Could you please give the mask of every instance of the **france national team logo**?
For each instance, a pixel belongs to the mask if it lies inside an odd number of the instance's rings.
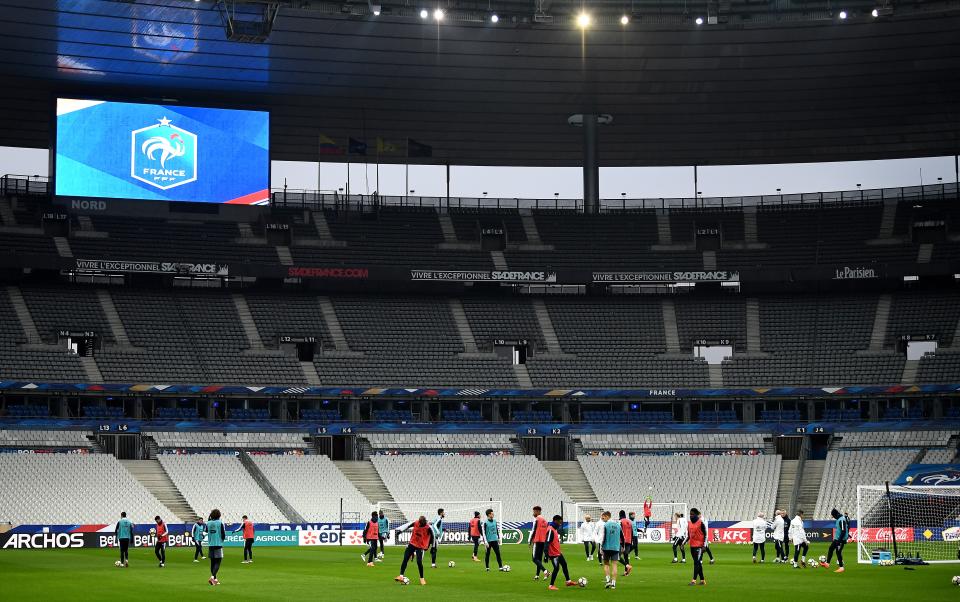
[[[131,162],[131,177],[163,191],[197,180],[197,135],[172,124],[170,119],[165,116],[156,124],[132,131]]]

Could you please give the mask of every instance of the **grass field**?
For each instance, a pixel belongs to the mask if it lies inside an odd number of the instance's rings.
[[[752,565],[748,546],[713,545],[717,563],[705,566],[707,587],[687,587],[693,569],[689,557],[687,564],[671,565],[669,546],[643,546],[631,576],[619,579],[616,591],[603,590],[603,574],[596,562],[586,563],[579,546],[564,546],[573,579],[584,576],[590,581],[586,589],[566,588],[551,593],[542,582],[533,582],[527,546],[506,546],[505,561],[513,567],[512,573],[484,572],[482,563],[471,562],[468,546],[441,547],[437,569],[426,568],[427,587],[418,586],[415,563],[407,572],[413,583],[406,587],[391,581],[398,573],[401,548],[388,548],[385,561],[370,569],[361,562],[359,547],[327,548],[259,547],[254,564],[241,565],[242,549],[229,547],[220,574],[220,587],[207,586],[208,562],[192,563],[192,548],[168,549],[166,568],[159,569],[150,548],[132,550],[129,570],[112,566],[118,555],[114,550],[7,550],[0,552],[0,600],[149,600],[163,598],[179,601],[208,599],[255,600],[325,599],[330,600],[505,600],[561,598],[568,599],[637,599],[641,596],[657,599],[766,600],[788,599],[821,602],[828,600],[953,600],[960,596],[960,588],[951,585],[951,576],[960,573],[960,565],[928,565],[909,570],[899,567],[875,567],[853,563],[854,550],[850,548],[846,574],[838,575],[823,569],[796,569],[771,563]],[[815,545],[810,552],[817,556],[826,552],[826,545]],[[449,560],[456,560],[456,568],[446,567]]]

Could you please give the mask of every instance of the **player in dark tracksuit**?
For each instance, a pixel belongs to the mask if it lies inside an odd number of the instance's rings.
[[[562,527],[562,517],[559,515],[555,515],[552,522],[548,527],[545,543],[548,557],[553,567],[549,590],[558,590],[555,584],[558,575],[561,570],[563,571],[566,586],[577,586],[576,582],[570,579],[569,571],[567,563],[562,553],[560,537],[559,531]]]
[[[480,524],[486,546],[485,561],[486,571],[490,570],[489,565],[491,550],[495,553],[496,558],[500,571],[504,571],[504,567],[501,556],[499,526],[495,519],[493,510],[489,508],[486,512],[487,520]]]
[[[688,585],[696,585],[698,577],[700,580],[699,585],[706,585],[703,569],[703,556],[707,541],[707,529],[697,508],[691,508],[688,526],[688,541],[693,561],[693,578]]]
[[[827,558],[826,562],[821,564],[822,567],[829,568],[829,564],[835,551],[837,556],[838,569],[834,572],[841,573],[845,572],[842,554],[842,550],[849,537],[849,519],[835,508],[831,510],[831,515],[835,520],[835,525],[833,539],[828,550]]]
[[[372,511],[371,518],[366,524],[363,534],[363,540],[368,546],[368,551],[363,555],[368,565],[373,568],[379,542],[379,517],[377,511]]]

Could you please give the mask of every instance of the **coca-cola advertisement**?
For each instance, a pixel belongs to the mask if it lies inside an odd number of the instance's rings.
[[[855,541],[869,543],[883,543],[892,541],[891,530],[889,527],[866,527],[862,528],[850,528],[850,540]],[[896,540],[899,542],[914,542],[915,529],[911,527],[895,527]]]

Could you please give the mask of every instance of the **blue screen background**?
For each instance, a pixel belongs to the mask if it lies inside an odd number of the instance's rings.
[[[247,204],[267,199],[269,192],[269,113],[256,111],[112,102],[105,102],[57,116],[57,128],[55,183],[57,196],[71,196],[217,203],[240,202]],[[158,124],[161,118],[169,119],[171,124],[196,135],[196,180],[163,190],[131,177],[132,146],[132,132]],[[180,156],[168,159],[165,167],[192,170],[192,163]],[[140,154],[138,166],[155,164]]]

